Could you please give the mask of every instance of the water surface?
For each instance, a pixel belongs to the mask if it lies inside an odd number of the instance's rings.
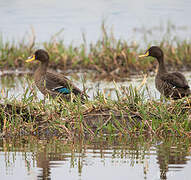
[[[141,180],[139,179],[157,180],[161,179],[178,180],[182,179],[189,180],[191,164],[190,142],[175,141],[173,140],[155,143],[154,144],[147,142],[136,141],[132,142],[127,140],[123,142],[110,142],[106,141],[86,143],[84,142],[67,143],[66,141],[44,140],[34,140],[29,138],[28,142],[23,140],[11,141],[1,140],[0,143],[0,178],[4,180],[17,179],[53,179],[57,180],[66,179],[108,179],[112,180],[117,179],[130,179]]]
[[[81,32],[85,32],[88,42],[95,42],[101,35],[101,29],[100,27],[103,20],[105,20],[106,25],[109,29],[113,27],[115,37],[130,41],[137,41],[144,44],[145,37],[141,32],[147,33],[147,38],[150,40],[155,40],[160,41],[164,34],[168,22],[174,25],[172,35],[178,36],[181,39],[190,39],[191,31],[191,23],[190,19],[191,15],[191,1],[187,0],[162,0],[158,1],[152,0],[142,0],[144,1],[136,0],[99,0],[95,1],[89,0],[83,0],[79,2],[78,0],[35,0],[31,1],[21,0],[0,0],[0,17],[4,17],[0,21],[0,31],[2,34],[4,39],[12,40],[13,38],[17,40],[23,38],[23,36],[28,34],[31,35],[31,28],[33,26],[37,42],[47,41],[50,40],[53,35],[63,29],[64,31],[61,35],[62,39],[64,39],[66,44],[71,42],[79,44],[82,40]],[[154,32],[149,30],[154,27]]]
[[[140,92],[144,92],[144,95],[145,99],[154,99],[156,100],[160,98],[160,94],[156,88],[155,87],[155,77],[153,76],[149,76],[146,81],[144,85],[140,88],[141,83],[142,84],[144,77],[144,75],[131,77],[130,79],[128,78],[122,82],[114,82],[103,80],[96,80],[91,78],[87,78],[92,76],[90,71],[90,73],[72,73],[68,76],[67,77],[72,80],[74,84],[82,90],[84,85],[87,93],[90,97],[90,99],[94,99],[98,92],[105,93],[106,97],[110,97],[112,99],[117,99],[116,92],[117,89],[121,98],[122,97],[124,96],[122,89],[131,87],[139,89]],[[14,97],[18,99],[18,100],[22,98],[24,93],[25,93],[27,88],[32,89],[30,90],[35,89],[37,90],[37,94],[39,99],[43,99],[44,97],[43,95],[36,87],[32,76],[24,74],[20,75],[18,73],[18,77],[17,75],[6,75],[0,76],[0,89],[3,90],[3,96],[10,97],[8,98]],[[184,75],[185,75],[189,85],[191,86],[191,73],[189,72],[185,72]]]

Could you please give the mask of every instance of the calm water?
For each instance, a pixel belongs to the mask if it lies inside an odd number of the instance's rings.
[[[31,75],[23,75],[19,76],[11,75],[7,75],[3,76],[0,76],[0,88],[3,89],[4,95],[5,96],[11,97],[15,97],[20,100],[28,87],[32,88],[36,88],[36,87],[33,81],[33,76],[31,79]],[[86,91],[92,100],[97,94],[97,92],[105,93],[106,95],[107,96],[111,96],[112,98],[116,98],[116,94],[115,91],[116,87],[114,83],[115,82],[105,81],[104,80],[98,81],[92,80],[88,78],[88,79],[85,80],[84,84],[87,89]],[[117,88],[121,93],[121,97],[122,95],[121,87],[127,87],[131,86],[135,87],[139,87],[143,79],[143,77],[137,77],[130,80],[130,79],[123,82],[116,82]],[[84,78],[82,78],[86,75],[82,73],[74,73],[76,74],[71,74],[71,76],[67,76],[68,78],[72,80],[74,84],[82,90],[83,90],[83,84],[82,82]],[[148,86],[152,89],[154,89],[154,77],[149,77],[146,84],[145,85],[142,89],[145,90],[145,88],[145,86]],[[158,92],[154,90],[155,91],[150,91],[152,97],[159,98],[159,94]],[[39,90],[37,90],[39,99],[43,99],[44,96],[43,96]],[[146,97],[148,97],[148,93],[145,91],[145,98]],[[87,76],[91,76],[91,73],[87,75]],[[191,73],[190,76],[191,78]]]
[[[23,38],[24,36],[31,35],[31,27],[33,27],[36,35],[37,42],[47,41],[51,39],[51,36],[63,29],[64,31],[60,36],[65,39],[65,43],[67,44],[71,42],[76,43],[82,42],[82,32],[86,33],[87,41],[95,41],[101,36],[100,26],[104,19],[108,28],[113,28],[115,37],[124,39],[128,41],[138,41],[139,44],[144,43],[145,36],[140,32],[148,33],[146,38],[159,41],[164,34],[165,28],[169,21],[177,27],[172,34],[177,36],[182,39],[190,39],[191,31],[191,23],[190,19],[191,15],[191,0],[162,0],[158,1],[152,0],[95,0],[97,1],[89,0],[41,0],[34,0],[30,1],[22,0],[0,0],[0,31],[2,34],[4,39],[12,40],[13,38],[17,40]],[[153,32],[146,30],[154,28]]]
[[[123,82],[110,82],[102,80],[100,81],[96,81],[88,78],[88,75],[90,78],[91,74],[91,73],[87,74],[79,73],[74,73],[76,74],[71,74],[71,76],[67,76],[68,78],[72,80],[74,84],[82,90],[83,90],[83,82],[84,80],[84,85],[87,89],[86,91],[90,97],[90,99],[93,99],[97,94],[97,92],[105,93],[106,97],[112,97],[110,98],[115,99],[117,98],[116,93],[116,89],[118,90],[122,98],[123,96],[123,91],[120,89],[123,87],[130,87],[130,86],[134,87],[139,88],[142,82],[144,77],[142,76],[129,79]],[[0,88],[3,89],[4,95],[4,96],[11,97],[16,97],[17,99],[21,99],[24,93],[28,87],[32,88],[36,87],[34,83],[35,82],[31,83],[31,75],[23,75],[19,76],[11,75],[7,75],[3,76],[0,76]],[[155,85],[155,78],[153,75],[152,77],[148,77],[144,86],[139,90],[144,91],[144,95],[146,99],[159,99],[160,95],[158,91],[156,90]],[[191,73],[189,72],[185,72],[186,79],[187,79],[190,86],[191,86]],[[44,96],[42,95],[40,91],[37,90],[39,99],[43,99]],[[86,76],[87,78],[84,77]]]
[[[145,143],[137,141],[131,142],[127,140],[123,142],[108,143],[108,141],[103,142],[89,143],[75,142],[75,144],[71,144],[64,141],[59,142],[54,140],[46,141],[41,140],[39,141],[31,139],[31,140],[10,141],[0,140],[0,179],[6,180],[17,179],[31,179],[29,180],[44,179],[58,180],[67,179],[89,179],[93,180],[100,179],[108,179],[112,180],[117,179],[131,179],[138,180],[142,179],[153,180],[165,179],[174,180],[189,180],[191,164],[191,145],[188,141],[185,146],[183,143],[170,141],[157,143],[153,145],[150,143]]]

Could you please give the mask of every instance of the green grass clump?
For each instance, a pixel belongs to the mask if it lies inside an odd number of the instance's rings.
[[[38,100],[35,89],[28,87],[26,90],[24,95],[21,100],[7,98],[6,95],[0,98],[5,102],[1,104],[0,117],[2,135],[6,137],[16,136],[33,135],[42,137],[55,136],[59,138],[67,137],[67,138],[72,139],[76,137],[81,138],[88,136],[93,137],[104,137],[105,135],[116,136],[122,136],[126,135],[130,137],[150,136],[153,137],[167,137],[171,136],[178,137],[189,137],[191,134],[191,124],[190,120],[191,112],[190,100],[186,98],[180,100],[167,103],[151,100],[145,100],[144,93],[140,93],[138,90],[131,87],[123,90],[123,97],[118,94],[122,94],[119,90],[115,89],[118,96],[118,100],[114,100],[105,97],[105,94],[99,92],[93,100],[86,100],[84,104],[81,104],[81,101],[77,99],[75,103],[63,101],[61,102],[49,97],[46,101]]]

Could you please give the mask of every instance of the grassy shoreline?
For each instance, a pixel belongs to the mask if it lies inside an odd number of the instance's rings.
[[[50,68],[59,69],[63,71],[70,70],[94,70],[100,78],[113,79],[117,80],[121,78],[128,77],[126,76],[156,71],[157,61],[152,58],[148,58],[141,60],[138,59],[138,55],[144,52],[147,49],[140,49],[138,44],[132,43],[128,44],[125,40],[117,39],[115,38],[112,32],[108,32],[103,23],[102,28],[102,37],[96,43],[87,45],[84,36],[84,42],[78,46],[68,45],[70,46],[65,46],[63,40],[52,40],[49,42],[43,42],[40,46],[44,49],[48,51],[50,55]],[[0,70],[20,69],[24,70],[28,69],[33,70],[37,67],[37,64],[27,64],[23,61],[36,50],[35,40],[35,36],[29,43],[26,43],[25,40],[17,43],[4,42],[2,37],[0,40]],[[160,46],[163,50],[165,55],[165,60],[167,67],[171,70],[191,70],[191,42],[186,41],[168,40],[171,38],[162,38],[164,39],[160,42]],[[147,47],[154,44],[151,42],[147,43]]]
[[[34,90],[27,89],[21,101],[14,99],[8,99],[1,97],[4,101],[0,106],[1,137],[19,137],[31,135],[37,136],[42,138],[55,137],[59,139],[66,138],[71,140],[77,137],[80,138],[89,137],[93,138],[97,137],[112,136],[127,136],[136,138],[141,137],[166,138],[170,136],[175,137],[191,137],[191,100],[187,98],[176,101],[163,102],[152,100],[144,100],[144,94],[139,93],[137,89],[129,88],[123,92],[123,97],[118,96],[118,100],[106,99],[104,94],[100,93],[91,101],[87,100],[83,105],[79,100],[75,103],[67,102],[57,103],[57,101],[51,98],[44,103],[43,100],[39,101]],[[118,89],[115,93],[119,94]],[[29,97],[25,95],[29,93]]]

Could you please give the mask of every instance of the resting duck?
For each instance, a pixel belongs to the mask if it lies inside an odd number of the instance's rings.
[[[158,91],[163,95],[168,98],[169,97],[173,99],[179,99],[183,97],[187,96],[191,94],[190,88],[187,81],[184,76],[184,75],[179,72],[173,72],[171,73],[167,72],[164,62],[164,56],[163,52],[160,48],[156,46],[153,46],[149,48],[144,55],[140,55],[139,57],[145,57],[150,56],[154,57],[158,60],[159,66],[157,74],[155,80],[155,85]]]
[[[41,62],[39,66],[36,70],[34,74],[34,77],[35,83],[38,89],[46,96],[46,95],[50,95],[55,98],[57,96],[64,98],[67,100],[71,100],[71,93],[78,96],[78,94],[81,98],[83,100],[88,96],[78,88],[75,86],[73,84],[70,80],[63,75],[61,74],[50,72],[47,69],[49,62],[49,57],[48,53],[44,50],[40,49],[38,49],[34,54],[26,60],[26,62],[30,62],[36,60],[40,61]]]

